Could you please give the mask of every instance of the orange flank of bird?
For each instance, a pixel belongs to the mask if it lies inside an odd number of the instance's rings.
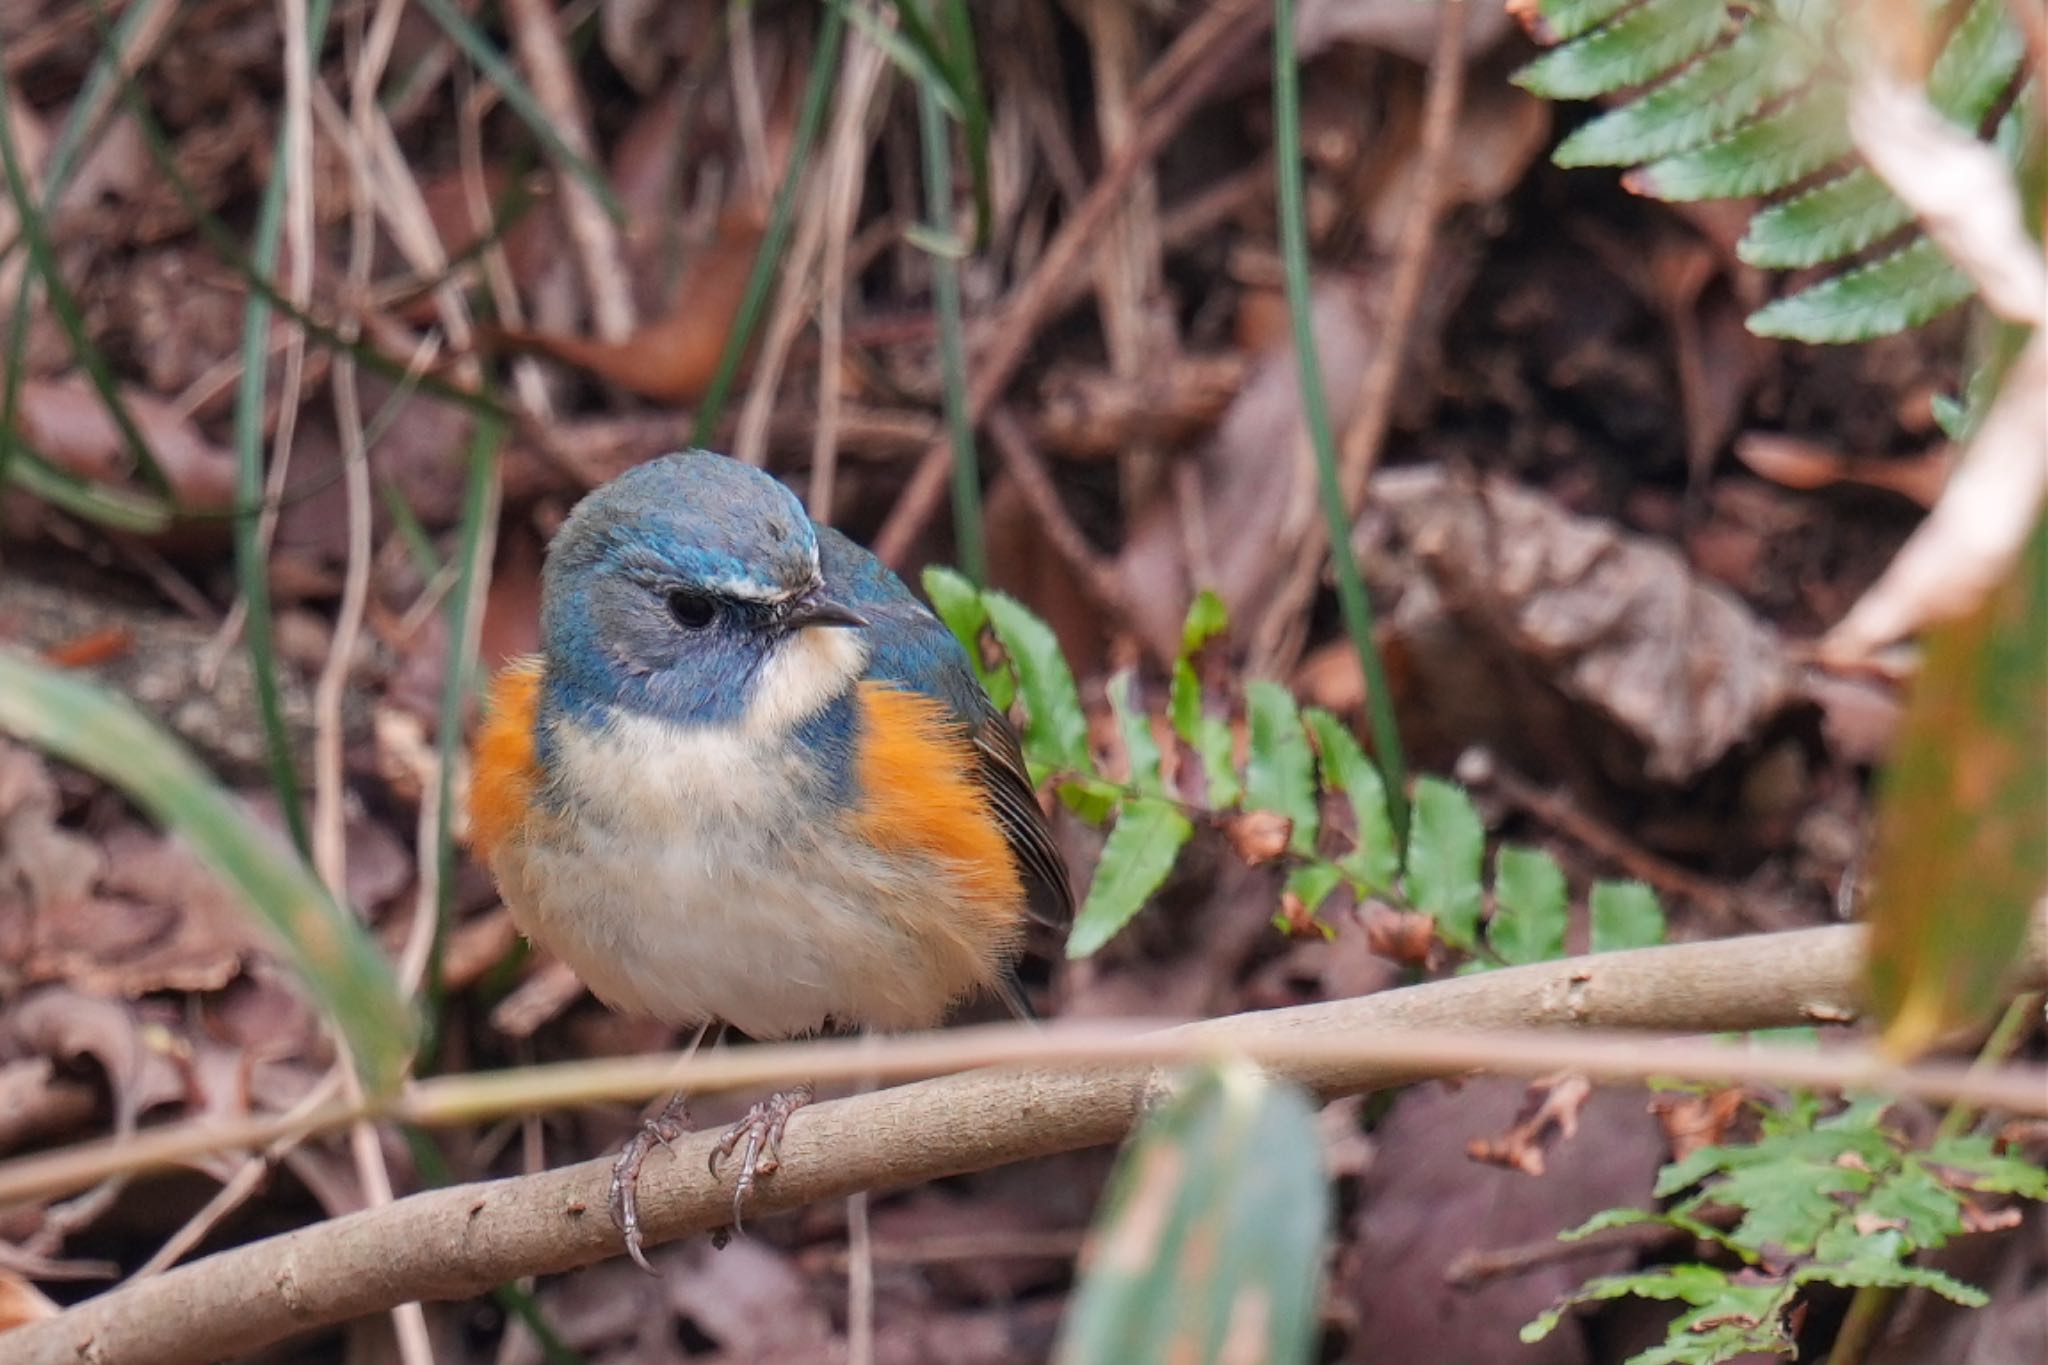
[[[493,680],[486,703],[486,713],[475,745],[470,801],[471,843],[475,851],[487,860],[511,835],[528,814],[538,776],[534,735],[543,665],[539,657],[527,657],[508,664]]]
[[[926,856],[952,881],[962,922],[956,928],[984,954],[1014,941],[1026,912],[1025,894],[1016,861],[986,799],[972,776],[977,762],[968,735],[940,701],[885,684],[865,681],[860,688],[862,726],[858,754],[862,833],[880,850],[906,849]]]

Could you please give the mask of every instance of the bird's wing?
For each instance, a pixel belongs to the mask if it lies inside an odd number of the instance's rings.
[[[1066,866],[1032,785],[1017,736],[1004,715],[995,706],[970,672],[967,681],[972,690],[972,714],[963,716],[973,740],[978,764],[976,775],[1024,877],[1033,917],[1052,928],[1064,930],[1074,917],[1073,893]]]

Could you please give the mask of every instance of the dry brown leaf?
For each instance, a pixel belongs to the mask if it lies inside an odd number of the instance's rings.
[[[1418,912],[1398,911],[1379,902],[1372,902],[1362,913],[1369,946],[1375,954],[1399,963],[1427,967],[1441,953],[1434,916]]]
[[[59,1307],[32,1284],[11,1270],[0,1268],[0,1333],[22,1325],[55,1316],[59,1311]]]
[[[1841,483],[1854,483],[1895,492],[1927,507],[1935,505],[1950,475],[1955,452],[1945,445],[1916,457],[1904,459],[1872,459],[1849,456],[1816,440],[1775,433],[1757,431],[1744,433],[1734,444],[1735,455],[1756,474],[1791,489],[1813,490]]]
[[[1543,495],[1495,478],[1474,486],[1434,468],[1392,470],[1375,479],[1360,548],[1374,586],[1398,600],[1391,625],[1411,658],[1420,705],[1450,717],[1441,726],[1469,743],[1480,740],[1549,770],[1579,771],[1592,759],[1613,779],[1643,773],[1656,782],[1687,782],[1757,734],[1793,698],[1795,677],[1776,634],[1727,591],[1700,581],[1671,547],[1598,520],[1572,515]]]
[[[1232,848],[1248,865],[1257,866],[1274,860],[1286,851],[1293,829],[1293,819],[1281,813],[1262,810],[1249,810],[1230,816],[1224,824],[1224,831]]]
[[[1747,1110],[1748,1096],[1746,1091],[1737,1087],[1714,1090],[1702,1095],[1679,1093],[1658,1094],[1650,1102],[1650,1110],[1659,1120],[1669,1142],[1674,1160],[1682,1160],[1700,1148],[1720,1144],[1728,1140],[1732,1128]]]
[[[1521,1113],[1513,1125],[1497,1138],[1468,1140],[1466,1151],[1472,1159],[1539,1177],[1546,1171],[1546,1149],[1554,1142],[1576,1137],[1580,1112],[1593,1091],[1592,1083],[1582,1075],[1566,1074],[1532,1082]]]
[[[137,477],[134,460],[97,391],[83,378],[29,379],[21,388],[19,422],[30,442],[50,462],[83,479],[104,484],[128,485]],[[205,439],[172,404],[146,391],[124,386],[122,398],[170,486],[178,507],[188,511],[219,510],[233,504],[237,465],[231,452]]]

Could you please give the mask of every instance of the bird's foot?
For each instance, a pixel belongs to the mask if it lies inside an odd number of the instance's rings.
[[[742,1156],[733,1197],[733,1228],[741,1229],[743,1204],[761,1177],[773,1173],[780,1165],[779,1145],[792,1114],[815,1098],[815,1088],[808,1082],[754,1104],[748,1113],[725,1133],[709,1154],[709,1169],[715,1177],[722,1161],[740,1149]]]
[[[687,1096],[677,1092],[655,1117],[647,1120],[627,1143],[614,1165],[610,1179],[608,1205],[613,1221],[622,1233],[628,1256],[643,1270],[650,1274],[655,1272],[643,1253],[643,1239],[638,1217],[637,1188],[642,1168],[655,1146],[667,1148],[688,1129]]]

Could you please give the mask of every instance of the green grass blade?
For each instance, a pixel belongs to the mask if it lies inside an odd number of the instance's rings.
[[[712,440],[742,362],[765,308],[793,223],[796,198],[810,160],[835,80],[848,12],[843,0],[834,0],[823,8],[817,45],[807,79],[788,165],[772,205],[769,221],[753,263],[740,305],[711,380],[692,424],[692,444],[702,448]]]
[[[1351,543],[1351,521],[1342,492],[1316,342],[1311,322],[1298,63],[1295,56],[1294,0],[1274,0],[1274,102],[1283,262],[1303,406],[1316,459],[1321,500],[1343,618],[1367,682],[1369,713],[1376,754],[1387,780],[1389,809],[1397,839],[1405,844],[1408,828],[1406,765],[1386,672],[1375,637],[1372,610]]]
[[[268,372],[269,332],[273,311],[268,296],[256,293],[246,303],[233,424],[233,443],[237,461],[237,508],[233,519],[236,575],[245,606],[244,641],[249,653],[271,777],[288,830],[302,855],[309,853],[310,841],[290,735],[283,712],[282,691],[274,643],[267,568],[259,525],[264,492],[264,417]],[[291,128],[281,125],[273,145],[272,171],[259,207],[251,262],[254,273],[267,278],[275,269],[281,237]],[[308,16],[310,53],[317,53],[323,44],[333,0],[312,0]]]
[[[249,913],[275,931],[314,995],[345,1036],[366,1085],[374,1095],[389,1093],[403,1076],[411,1053],[415,1022],[371,936],[319,884],[306,865],[282,850],[241,811],[188,751],[116,693],[0,648],[0,729],[109,781],[172,833],[186,839],[208,864],[242,895]]]
[[[1313,1111],[1301,1093],[1240,1063],[1224,1063],[1195,1072],[1147,1119],[1118,1163],[1082,1257],[1083,1270],[1053,1357],[1056,1365],[1188,1365],[1242,1361],[1271,1365],[1303,1365],[1316,1358],[1321,1263],[1332,1214]]]
[[[952,498],[958,559],[967,577],[978,585],[988,582],[983,533],[979,466],[968,405],[965,346],[958,254],[949,249],[930,254],[938,325],[944,412],[952,450]],[[930,84],[918,85],[919,119],[929,231],[951,238],[953,197],[950,136],[939,98]]]
[[[625,222],[624,210],[599,168],[569,147],[556,130],[551,119],[513,67],[452,0],[418,0],[429,15],[503,97],[507,104],[555,159],[589,189],[615,223]]]
[[[160,498],[86,481],[45,461],[16,435],[0,478],[51,505],[101,526],[140,535],[158,535],[170,527],[177,510]]]
[[[12,127],[10,85],[0,70],[0,164],[17,211],[19,230],[35,273],[41,277],[49,306],[145,480],[159,492],[168,493],[170,486],[154,452],[131,415],[110,365],[91,335],[76,297],[64,279],[43,220],[42,207],[32,195]],[[18,365],[10,364],[9,397],[16,395]],[[16,334],[25,335],[25,315],[16,314]],[[27,279],[17,301],[27,303]],[[9,403],[7,417],[14,417],[14,407]]]

